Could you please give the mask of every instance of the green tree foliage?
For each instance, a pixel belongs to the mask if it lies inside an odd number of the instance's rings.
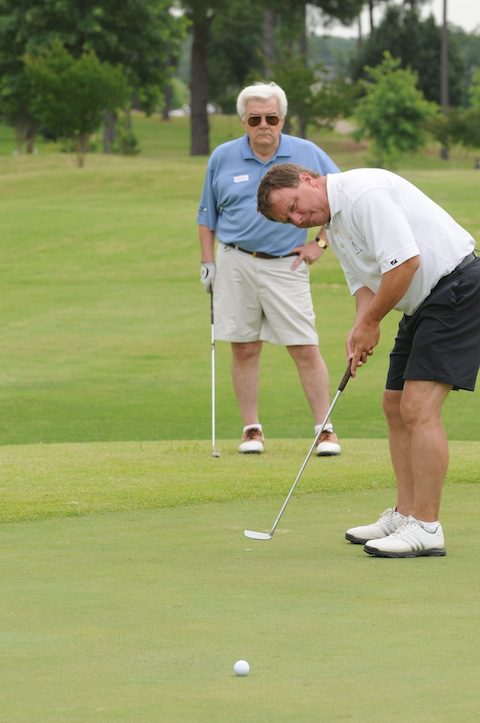
[[[372,165],[394,168],[403,153],[417,151],[426,141],[425,124],[435,114],[437,107],[434,103],[426,101],[422,93],[417,87],[417,74],[409,69],[402,69],[400,61],[386,52],[382,63],[375,68],[368,68],[369,80],[362,82],[365,94],[358,103],[355,110],[355,116],[359,123],[357,138],[367,137],[371,139]]]
[[[262,44],[255,41],[263,27],[263,20],[259,18],[259,10],[265,11],[269,10],[276,14],[281,20],[280,26],[288,38],[288,46],[293,49],[294,41],[298,37],[297,26],[291,23],[291,17],[302,19],[302,35],[305,27],[305,16],[306,0],[259,0],[256,5],[250,0],[181,0],[191,23],[192,33],[191,74],[190,82],[191,94],[191,155],[209,154],[209,129],[207,113],[207,103],[213,96],[209,91],[209,80],[212,76],[212,94],[223,83],[228,92],[230,106],[239,88],[258,74],[258,48],[263,52]],[[356,15],[363,4],[363,0],[318,0],[314,4],[328,16],[336,17],[345,22],[351,21]],[[217,40],[215,52],[215,60],[218,67],[219,79],[214,79],[212,64],[209,60],[209,45],[211,41],[211,31],[215,22],[224,30],[233,30],[235,34],[229,42]],[[255,35],[249,38],[245,36],[245,28],[251,26],[242,5],[250,9],[256,22]],[[235,17],[242,18],[242,27],[235,29],[235,24],[229,21]],[[238,43],[242,46],[240,50],[241,61],[234,48]],[[231,67],[230,58],[235,67]],[[247,69],[248,61],[252,65]],[[239,85],[234,88],[235,81]]]
[[[441,158],[448,159],[451,148],[456,145],[475,148],[480,148],[480,69],[473,70],[471,83],[467,91],[467,97],[468,107],[456,108],[451,107],[445,110],[441,110],[433,117],[429,121],[427,125],[428,130],[441,146]]]
[[[257,0],[242,0],[242,2],[229,2],[223,10],[215,15],[211,23],[208,50],[209,84],[209,101],[219,105],[225,113],[234,113],[236,96],[249,78],[258,77],[262,74],[263,62],[262,46],[263,10]]]
[[[365,0],[317,0],[309,4],[317,8],[328,22],[328,19],[335,19],[346,25],[351,24],[354,19],[358,16],[366,2]],[[290,4],[295,5],[306,5],[305,0],[295,0]]]
[[[465,69],[463,80],[463,88],[462,105],[468,105],[469,87],[476,69],[480,69],[480,35],[477,33],[468,34],[461,28],[452,27],[450,31],[450,41],[453,36],[455,46],[458,50],[462,58]]]
[[[387,10],[383,21],[372,32],[363,44],[352,66],[352,76],[354,80],[366,77],[366,67],[374,67],[381,63],[385,51],[389,51],[392,56],[401,60],[401,66],[416,71],[418,78],[418,84],[426,99],[440,103],[440,72],[441,30],[435,23],[433,16],[421,21],[416,11],[405,7],[391,6]],[[457,47],[455,34],[449,33],[449,96],[451,105],[461,105],[464,99],[464,61]]]
[[[455,145],[460,145],[465,147],[480,148],[480,69],[473,70],[472,79],[468,91],[468,108],[450,108],[445,112],[439,112],[429,123],[428,128],[436,140],[440,143],[443,150],[442,157],[448,158],[450,149]]]
[[[87,50],[94,50],[99,60],[124,68],[134,95],[139,105],[148,112],[153,110],[171,69],[167,60],[176,54],[185,29],[185,21],[169,14],[170,0],[91,0],[0,0],[0,112],[20,133],[34,135],[37,125],[36,120],[32,117],[29,103],[30,91],[24,75],[23,56],[27,53],[36,53],[51,46],[55,40],[60,41],[73,57],[78,58]]]
[[[442,151],[441,157],[447,159],[451,148],[456,145],[474,148],[480,148],[480,108],[450,108],[445,111],[440,111],[428,122],[427,127],[429,131],[435,139],[441,145]]]
[[[469,99],[471,107],[477,110],[480,110],[480,67],[473,72],[472,78],[469,89]]]
[[[340,116],[349,114],[357,89],[343,78],[335,78],[320,64],[315,67],[306,67],[302,58],[290,53],[286,58],[284,63],[273,67],[273,78],[286,92],[289,104],[289,116],[295,116],[302,119],[305,126],[303,135],[306,136],[307,126],[311,124],[317,127],[333,127],[334,121]]]
[[[25,68],[31,91],[31,109],[34,116],[57,137],[71,141],[76,151],[79,165],[83,165],[91,134],[100,128],[105,110],[114,111],[124,106],[128,99],[131,91],[124,73],[122,69],[100,61],[94,51],[88,49],[78,58],[74,58],[59,41],[54,41],[51,48],[43,51],[37,55],[28,54],[25,58]]]

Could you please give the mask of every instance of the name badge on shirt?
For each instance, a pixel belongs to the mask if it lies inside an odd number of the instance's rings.
[[[247,174],[243,174],[245,175],[241,175],[235,176],[233,177],[234,183],[241,183],[245,182],[249,180],[249,175]]]

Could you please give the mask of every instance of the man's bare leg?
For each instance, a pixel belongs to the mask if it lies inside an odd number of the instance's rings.
[[[259,377],[260,356],[262,348],[262,341],[244,343],[232,342],[231,346],[232,350],[232,377],[233,385],[239,407],[240,413],[244,426],[259,423],[258,408],[258,399]]]
[[[312,411],[315,423],[318,424],[322,423],[328,410],[330,404],[329,397],[329,379],[327,367],[316,345],[297,345],[286,347],[296,364],[304,391]]]
[[[390,450],[397,481],[398,496],[397,509],[404,514],[411,514],[416,518],[426,522],[438,520],[443,486],[448,467],[448,444],[441,418],[442,406],[452,386],[436,382],[418,381],[409,380],[405,384],[403,392],[386,391],[384,397],[384,408],[389,428]]]

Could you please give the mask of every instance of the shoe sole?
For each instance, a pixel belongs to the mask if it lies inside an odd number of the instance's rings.
[[[372,539],[373,538],[358,538],[352,535],[349,535],[347,532],[345,535],[345,539],[351,543],[354,544],[360,545],[365,545],[368,541]]]
[[[251,451],[239,451],[240,454],[261,454],[263,453],[263,449],[262,451],[253,450]]]
[[[372,556],[388,558],[411,558],[427,556],[431,556],[435,557],[440,556],[445,556],[447,553],[444,548],[436,548],[425,550],[414,551],[403,553],[388,552],[379,550],[364,544],[364,551],[368,554]]]
[[[321,452],[316,454],[317,457],[323,457],[338,456],[342,453],[338,452]]]

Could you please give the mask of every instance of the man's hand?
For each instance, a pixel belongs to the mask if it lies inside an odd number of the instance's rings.
[[[211,293],[213,292],[215,276],[216,276],[216,266],[215,262],[201,262],[200,278],[201,282],[204,286],[206,292]]]
[[[347,340],[347,355],[351,362],[351,373],[354,378],[357,367],[361,366],[367,363],[368,359],[373,353],[374,347],[378,344],[380,336],[380,323],[368,322],[362,319],[353,328]]]
[[[316,242],[313,240],[303,245],[292,249],[292,253],[297,253],[298,255],[291,266],[291,270],[295,271],[301,263],[303,261],[309,265],[313,264],[315,261],[323,255],[324,249],[320,248]]]

